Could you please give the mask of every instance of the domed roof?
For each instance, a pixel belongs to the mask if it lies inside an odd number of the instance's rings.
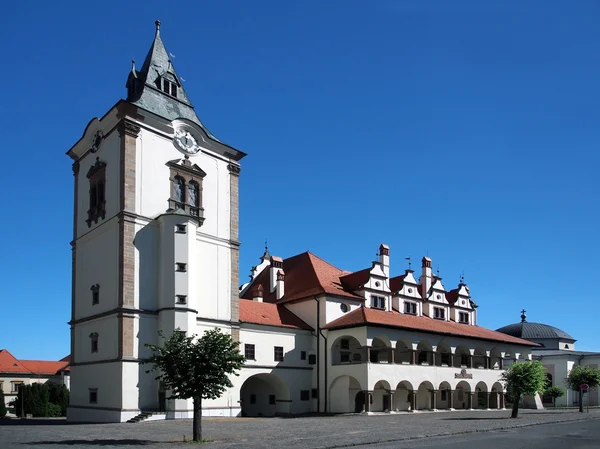
[[[567,333],[555,327],[549,325],[538,323],[532,323],[524,321],[523,322],[511,324],[498,329],[497,331],[508,335],[528,340],[537,339],[559,339],[576,341],[575,339]]]

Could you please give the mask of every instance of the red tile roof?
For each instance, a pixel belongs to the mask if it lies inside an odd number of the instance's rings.
[[[19,360],[14,357],[10,352],[3,348],[0,352],[0,373],[11,373],[54,375],[61,371],[68,371],[69,361],[68,356],[60,361]]]
[[[324,326],[324,329],[337,329],[367,325],[399,328],[441,334],[495,341],[530,346],[538,346],[537,344],[518,338],[514,337],[482,327],[462,324],[451,321],[449,322],[436,320],[426,317],[418,317],[399,313],[395,311],[390,312],[361,307]]]
[[[239,304],[239,318],[240,322],[298,329],[313,330],[310,326],[282,305],[254,301],[250,300],[240,299]]]
[[[324,293],[364,302],[363,298],[351,292],[345,291],[340,278],[350,273],[340,269],[309,252],[306,252],[283,260],[283,268],[285,272],[285,296],[277,302],[274,292],[270,292],[270,270],[267,266],[257,277],[254,281],[252,287],[247,290],[242,297],[246,299],[252,299],[252,291],[256,285],[261,284],[264,289],[264,302],[283,303],[307,298]]]
[[[358,290],[368,282],[370,277],[370,273],[373,268],[368,268],[348,274],[347,274],[339,278],[344,287],[350,290]]]

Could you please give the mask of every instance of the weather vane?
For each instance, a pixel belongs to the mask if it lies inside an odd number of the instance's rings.
[[[410,271],[411,267],[411,257],[410,255],[407,257],[405,257],[405,260],[408,260],[408,267],[410,268],[408,268]]]

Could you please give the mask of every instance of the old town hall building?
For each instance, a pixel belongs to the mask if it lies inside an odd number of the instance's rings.
[[[219,400],[203,401],[204,416],[264,416],[318,412],[407,411],[504,407],[500,375],[505,363],[529,358],[534,343],[477,326],[477,308],[464,281],[449,291],[431,269],[431,260],[425,256],[418,279],[410,268],[400,275],[391,275],[390,248],[381,244],[378,259],[357,272],[343,271],[309,252],[284,259],[264,253],[248,284],[239,287],[238,188],[241,161],[245,154],[214,137],[199,119],[164,46],[157,21],[154,41],[140,69],[132,66],[126,81],[127,95],[100,118],[91,120],[78,142],[66,153],[73,159],[74,203],[72,254],[71,387],[70,421],[121,422],[151,411],[156,419],[192,417],[191,400],[167,400],[168,393],[139,361],[149,355],[144,344],[158,344],[158,330],[168,335],[178,329],[192,335],[217,326],[237,340],[248,361],[238,377],[231,377],[234,384]]]

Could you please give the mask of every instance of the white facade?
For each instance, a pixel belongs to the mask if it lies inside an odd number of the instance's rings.
[[[380,246],[380,260],[361,272],[346,273],[307,253],[285,260],[265,254],[252,272],[253,280],[238,291],[238,178],[242,153],[214,138],[199,120],[169,60],[157,25],[155,40],[141,70],[132,69],[127,82],[128,96],[99,119],[92,119],[79,141],[67,153],[74,160],[75,188],[73,252],[71,399],[68,415],[69,421],[123,422],[145,411],[161,412],[167,419],[192,417],[192,400],[166,400],[168,394],[140,362],[150,355],[145,344],[158,344],[158,331],[170,336],[176,329],[198,335],[215,326],[232,335],[249,359],[239,375],[232,378],[234,386],[217,400],[203,402],[204,416],[248,416],[321,412],[383,411],[449,408],[502,408],[500,377],[504,358],[529,359],[530,343],[476,327],[476,307],[465,284],[446,292],[440,278],[431,274],[431,259],[423,258],[423,272],[418,282],[409,269],[401,276],[391,277],[389,247]],[[312,269],[314,276],[302,277]]]

